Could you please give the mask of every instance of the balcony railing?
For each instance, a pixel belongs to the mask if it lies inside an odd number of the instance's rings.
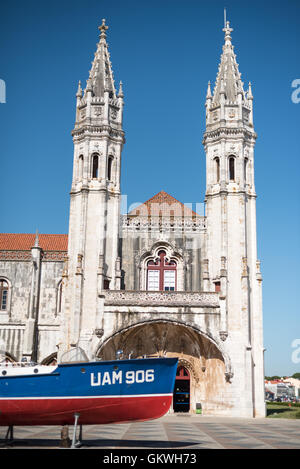
[[[118,291],[114,290],[106,290],[104,304],[108,306],[162,306],[185,307],[202,307],[217,308],[220,306],[219,301],[219,294],[214,292],[186,292],[164,291],[130,291],[122,290]]]

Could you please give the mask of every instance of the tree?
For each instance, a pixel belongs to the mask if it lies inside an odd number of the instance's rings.
[[[300,379],[300,373],[298,372],[299,373],[295,373],[291,376],[293,377],[291,378]]]

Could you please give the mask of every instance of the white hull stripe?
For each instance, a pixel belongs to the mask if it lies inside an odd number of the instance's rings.
[[[138,394],[130,395],[115,395],[93,396],[56,396],[34,397],[0,397],[0,401],[3,400],[42,400],[67,399],[71,400],[76,399],[100,399],[107,398],[105,399],[114,398],[127,398],[156,397],[173,396],[173,393],[169,393],[165,394],[144,394],[136,395]]]

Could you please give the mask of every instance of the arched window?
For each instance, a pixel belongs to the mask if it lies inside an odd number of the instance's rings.
[[[178,366],[176,374],[176,379],[188,379],[190,376],[189,371],[183,366]]]
[[[217,157],[214,159],[215,163],[215,179],[217,183],[220,181],[220,161],[219,157]]]
[[[78,179],[82,179],[83,175],[83,155],[80,155],[78,161]]]
[[[235,179],[235,159],[232,155],[230,158],[229,156],[229,179],[230,181],[234,181]]]
[[[107,178],[110,182],[112,178],[112,168],[113,158],[114,157],[110,156],[109,155],[108,162]]]
[[[61,313],[62,309],[62,280],[58,283],[57,288],[57,303],[56,312],[57,314]]]
[[[245,158],[244,163],[244,181],[246,185],[247,182],[247,174],[248,162],[248,158]]]
[[[98,178],[99,164],[99,158],[97,154],[94,154],[92,157],[92,177],[93,179],[97,179]]]
[[[7,311],[8,307],[8,298],[9,286],[7,281],[2,279],[0,279],[0,310],[3,311]]]
[[[158,254],[158,259],[148,261],[147,266],[147,290],[152,291],[176,291],[177,281],[176,275],[177,265],[175,261],[168,262],[166,258],[166,252],[162,250]]]

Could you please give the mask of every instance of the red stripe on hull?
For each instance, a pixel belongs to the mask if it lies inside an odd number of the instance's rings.
[[[112,398],[107,397],[103,398],[65,399],[46,399],[0,400],[0,426],[17,425],[65,425],[74,423],[74,413],[80,413],[78,424],[95,424],[118,423],[133,421],[140,421],[154,419],[161,417],[168,411],[172,402],[172,395],[168,396],[157,396],[136,397]]]

